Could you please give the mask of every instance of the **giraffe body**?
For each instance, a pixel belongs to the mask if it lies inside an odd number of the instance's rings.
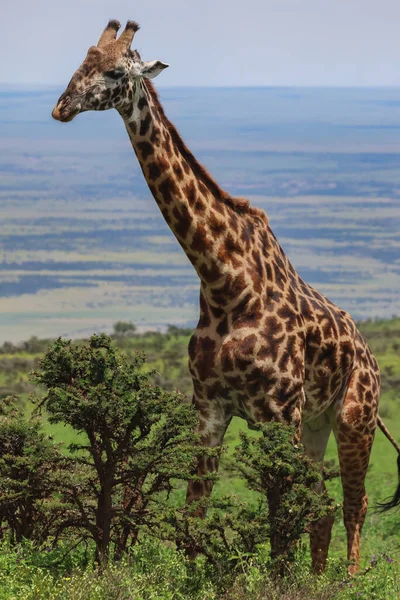
[[[251,427],[257,422],[276,420],[295,425],[308,454],[314,461],[322,461],[331,429],[337,441],[344,495],[344,518],[348,536],[348,555],[353,573],[358,567],[360,534],[367,506],[364,482],[378,419],[379,371],[377,363],[350,316],[302,280],[288,260],[272,232],[265,212],[250,206],[247,200],[229,197],[197,161],[167,118],[149,79],[159,74],[167,65],[159,61],[143,62],[137,52],[129,49],[138,24],[129,22],[120,37],[116,39],[119,23],[111,20],[96,46],[89,49],[86,59],[73,76],[53,111],[53,118],[70,122],[80,111],[116,108],[122,116],[133,147],[149,187],[164,217],[200,278],[200,318],[189,346],[189,365],[194,387],[194,402],[199,412],[199,430],[204,444],[218,447],[233,416],[243,417]],[[325,566],[333,519],[328,517],[315,524],[310,534],[313,565],[317,571]],[[212,483],[195,481],[188,486],[188,502],[211,492]],[[199,475],[217,467],[217,459],[209,460],[198,464]]]
[[[292,413],[301,407],[303,423],[314,420],[329,410],[340,411],[351,374],[359,371],[364,381],[365,391],[371,390],[360,402],[376,409],[379,390],[379,372],[376,362],[350,316],[302,281],[281,250],[267,224],[260,222],[260,235],[252,237],[251,254],[256,256],[254,263],[260,266],[261,274],[252,262],[251,256],[245,256],[244,269],[234,279],[229,277],[219,286],[202,285],[200,306],[201,310],[200,320],[189,346],[190,367],[198,397],[212,400],[218,397],[226,400],[225,409],[233,415],[243,417],[250,423],[273,419],[293,422]],[[242,298],[229,310],[223,310],[226,288],[243,285]],[[246,284],[254,275],[254,286]],[[256,237],[262,238],[257,246]]]

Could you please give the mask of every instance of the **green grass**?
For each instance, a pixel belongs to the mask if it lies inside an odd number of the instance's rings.
[[[0,600],[359,600],[397,600],[400,596],[400,563],[387,555],[377,554],[367,569],[353,579],[347,577],[344,562],[334,559],[329,561],[326,573],[320,576],[313,575],[304,560],[304,555],[300,552],[291,572],[285,580],[271,581],[264,564],[263,551],[249,561],[243,560],[235,576],[210,571],[202,558],[198,558],[195,563],[189,562],[182,554],[163,544],[147,539],[119,564],[112,564],[101,572],[85,560],[83,549],[77,549],[62,560],[62,551],[40,551],[27,543],[13,550],[3,544],[0,548]]]

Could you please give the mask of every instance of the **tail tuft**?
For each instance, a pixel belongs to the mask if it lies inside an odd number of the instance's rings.
[[[395,493],[392,499],[387,502],[379,503],[378,502],[376,506],[379,513],[382,513],[392,509],[400,506],[400,455],[399,453],[397,460],[398,471],[399,483]]]

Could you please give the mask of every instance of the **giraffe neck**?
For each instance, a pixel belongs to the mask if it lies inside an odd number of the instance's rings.
[[[142,83],[120,111],[133,147],[149,187],[166,221],[194,267],[203,283],[215,285],[220,283],[228,276],[233,277],[241,271],[243,266],[243,254],[240,242],[242,212],[248,208],[248,202],[240,199],[232,199],[218,185],[197,161],[185,145],[174,126],[167,119],[152,85],[147,81]]]

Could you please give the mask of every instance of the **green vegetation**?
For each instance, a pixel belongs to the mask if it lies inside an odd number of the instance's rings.
[[[245,469],[231,460],[231,469],[242,472],[249,485],[260,497],[255,505],[238,503],[228,497],[222,501],[203,498],[189,507],[178,506],[170,496],[179,483],[190,481],[201,485],[204,478],[216,480],[216,473],[196,475],[196,459],[200,452],[206,461],[221,451],[199,446],[199,437],[194,433],[197,420],[196,409],[177,392],[166,392],[151,382],[152,373],[144,371],[144,356],[135,351],[130,359],[104,334],[92,336],[86,345],[57,339],[41,360],[31,379],[47,390],[39,403],[39,410],[46,411],[50,424],[62,423],[76,432],[80,442],[69,444],[66,456],[42,432],[39,417],[25,417],[16,397],[6,397],[0,423],[3,435],[0,458],[0,518],[4,543],[12,549],[30,541],[36,550],[45,543],[54,551],[64,547],[68,556],[79,544],[87,547],[85,561],[101,573],[112,564],[116,565],[130,553],[131,561],[136,546],[152,540],[165,541],[204,556],[206,567],[213,566],[220,579],[213,584],[222,592],[236,578],[239,565],[257,555],[259,545],[266,547],[269,537],[271,550],[271,574],[284,573],[294,562],[299,539],[310,523],[331,509],[328,500],[310,491],[309,486],[318,482],[318,470],[291,441],[295,432],[289,427],[274,423],[262,425],[259,439],[243,437],[237,454]],[[195,515],[199,504],[210,510],[203,520]],[[295,528],[289,515],[292,510],[296,513]],[[277,490],[282,503],[276,506]]]
[[[268,500],[271,556],[280,573],[284,573],[294,560],[299,538],[312,522],[333,513],[335,507],[331,498],[325,493],[317,499],[313,488],[320,480],[320,469],[307,458],[300,447],[292,446],[294,429],[271,423],[259,427],[263,435],[257,438],[241,435],[241,444],[235,449],[234,456],[238,470],[243,476],[249,488],[261,494],[265,494]]]
[[[78,345],[59,339],[55,342],[40,363],[40,370],[34,374],[35,381],[46,388],[47,392],[39,406],[46,410],[50,423],[61,423],[70,427],[79,435],[80,441],[69,446],[73,484],[69,483],[58,493],[69,500],[67,519],[61,522],[56,530],[74,528],[83,541],[93,540],[96,548],[96,561],[103,565],[108,562],[112,545],[115,559],[136,543],[140,528],[155,529],[161,526],[167,504],[159,500],[161,492],[171,493],[174,479],[189,481],[195,464],[196,450],[194,431],[197,421],[195,409],[179,394],[166,392],[150,383],[151,374],[143,372],[144,356],[136,353],[129,364],[124,354],[113,346],[109,337],[103,334],[92,336],[88,344]]]
[[[69,462],[56,445],[42,432],[41,423],[38,418],[26,419],[23,411],[16,398],[8,397],[1,402],[0,411],[0,523],[7,528],[10,544],[20,543],[25,539],[32,539],[39,545],[43,544],[54,531],[54,522],[58,520],[65,511],[66,505],[59,497],[58,489],[70,481]]]
[[[367,483],[371,506],[363,532],[361,575],[351,580],[346,577],[345,534],[339,509],[327,572],[318,578],[310,573],[306,535],[297,547],[290,539],[284,551],[292,558],[284,579],[271,579],[272,565],[267,540],[275,525],[268,517],[264,495],[268,494],[268,468],[273,472],[270,452],[285,452],[279,462],[282,476],[295,472],[301,485],[311,476],[284,454],[291,445],[278,443],[291,433],[269,429],[267,438],[256,432],[239,437],[246,424],[235,419],[226,437],[227,446],[206,521],[195,519],[180,509],[184,505],[185,479],[189,479],[195,444],[184,438],[186,467],[177,472],[173,457],[165,463],[162,458],[162,430],[174,439],[178,420],[188,435],[193,424],[190,407],[174,388],[190,394],[190,379],[187,372],[186,355],[190,332],[171,327],[166,333],[116,332],[111,341],[105,336],[94,336],[89,346],[58,341],[40,367],[39,362],[50,342],[33,339],[19,346],[6,344],[0,349],[1,387],[2,397],[18,392],[20,400],[3,402],[0,417],[1,452],[0,479],[7,477],[8,488],[0,487],[0,498],[9,510],[0,514],[4,526],[0,531],[0,600],[83,598],[90,600],[153,599],[311,600],[378,599],[400,598],[400,571],[399,514],[378,515],[373,508],[375,502],[393,494],[396,482],[396,454],[386,439],[377,433]],[[122,501],[136,491],[140,477],[135,460],[135,438],[126,439],[133,461],[101,461],[108,451],[105,447],[96,466],[93,449],[107,440],[102,434],[110,418],[113,432],[111,458],[121,442],[122,434],[145,397],[138,389],[148,390],[148,415],[154,415],[144,448],[155,452],[158,462],[148,481],[148,490],[160,467],[165,478],[147,507],[158,510],[153,522],[149,514],[123,520]],[[383,380],[381,414],[396,439],[400,430],[399,402],[400,384],[400,320],[364,322],[361,327],[381,365]],[[118,514],[106,553],[113,559],[99,572],[96,566],[96,535],[84,535],[85,528],[62,534],[45,523],[58,524],[67,516],[85,517],[90,526],[104,490],[95,483],[106,468],[113,466],[121,476],[121,484],[109,493]],[[293,496],[292,486],[275,524],[282,531],[289,522],[296,537],[304,530],[306,515],[296,503],[308,504],[311,521],[324,508],[311,508],[312,496],[305,491]],[[37,382],[42,385],[42,404],[48,415],[41,427],[36,417],[26,423],[34,408],[28,394],[36,389],[28,377],[31,370],[37,371]],[[21,524],[11,522],[14,516],[30,509],[35,529],[21,531]],[[201,554],[191,563],[174,545],[186,546],[189,540]],[[328,481],[329,494],[334,497],[336,506],[341,500],[340,480]],[[109,411],[105,407],[113,389],[120,408]],[[18,447],[20,456],[14,464],[4,459],[6,445],[9,456]],[[45,495],[28,496],[28,488],[40,490],[39,479],[47,490]],[[73,503],[72,489],[90,500]],[[335,461],[334,443],[329,444],[327,459]],[[120,380],[109,379],[116,367],[122,374]],[[47,527],[47,535],[40,537],[41,520]],[[289,521],[286,511],[295,507],[295,517]],[[149,360],[145,365],[137,350],[145,352]],[[117,540],[127,539],[119,554]],[[128,523],[127,538],[119,537]],[[164,392],[150,383],[162,384]],[[10,429],[10,412],[14,423]],[[143,458],[144,473],[148,466]]]
[[[222,591],[218,581],[219,574],[208,568],[203,559],[198,559],[194,565],[181,554],[163,543],[147,540],[135,548],[127,557],[117,564],[112,564],[101,572],[88,563],[85,554],[85,548],[76,550],[63,559],[63,550],[53,551],[45,548],[41,550],[28,543],[13,549],[0,545],[0,600],[360,600],[397,600],[400,596],[400,566],[387,555],[380,555],[371,560],[370,570],[351,580],[346,575],[345,564],[337,559],[330,560],[326,573],[317,577],[311,573],[305,556],[299,554],[297,562],[292,568],[291,576],[279,582],[272,582],[265,565],[265,556],[261,551],[250,560],[241,556],[241,568],[227,590]]]

